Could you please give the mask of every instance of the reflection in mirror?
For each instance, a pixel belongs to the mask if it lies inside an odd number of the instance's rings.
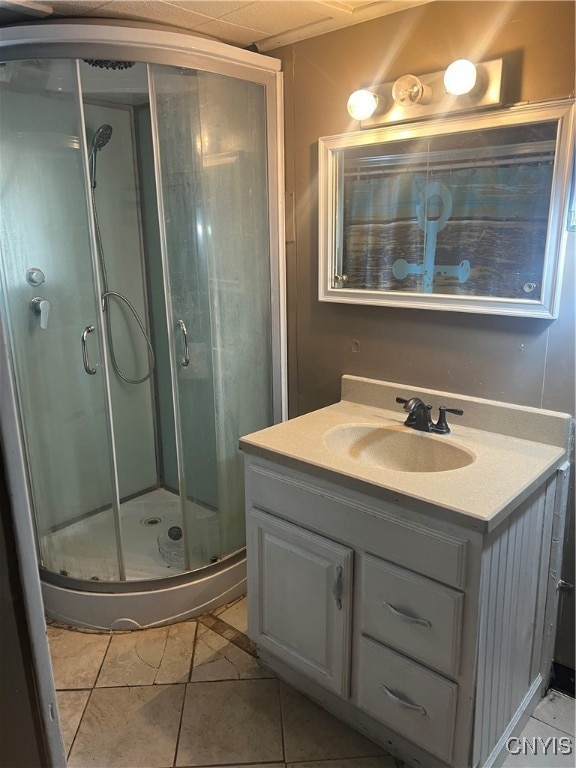
[[[520,110],[457,121],[447,121],[384,129],[321,140],[321,262],[321,299],[400,304],[422,307],[551,316],[556,284],[554,277],[561,260],[561,244],[569,160],[569,108],[564,104],[551,113],[531,108],[529,116]],[[329,230],[327,238],[322,229],[323,217]]]

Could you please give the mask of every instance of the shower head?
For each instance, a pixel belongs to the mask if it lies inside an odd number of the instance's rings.
[[[91,145],[91,152],[96,150],[100,150],[107,144],[111,137],[112,133],[112,127],[108,124],[103,124],[96,130],[92,138]]]
[[[96,187],[96,153],[102,149],[110,140],[112,133],[112,127],[108,124],[102,124],[94,133],[90,145],[89,155],[90,171],[90,178],[92,190]]]

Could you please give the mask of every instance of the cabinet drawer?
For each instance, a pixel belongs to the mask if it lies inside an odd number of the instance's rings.
[[[364,555],[361,562],[359,630],[446,674],[454,677],[458,676],[460,656],[462,614],[464,594],[370,555]]]
[[[451,761],[455,721],[458,685],[362,635],[360,641],[357,686],[357,705],[375,718],[428,751],[447,762]]]

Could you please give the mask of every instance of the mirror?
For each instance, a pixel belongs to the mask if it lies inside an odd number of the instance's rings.
[[[566,244],[567,212],[573,160],[574,110],[569,102],[553,102],[455,118],[404,124],[319,139],[319,202],[320,300],[523,316],[556,317],[559,296],[562,259]]]

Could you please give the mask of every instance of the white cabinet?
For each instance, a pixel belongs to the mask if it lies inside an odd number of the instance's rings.
[[[249,614],[249,632],[265,665],[412,766],[471,768],[492,768],[504,761],[506,740],[518,732],[543,694],[551,660],[551,645],[544,632],[551,615],[547,587],[553,521],[563,501],[555,475],[515,508],[494,530],[487,532],[442,516],[442,510],[392,495],[385,501],[261,458],[248,456],[246,477]]]
[[[248,513],[249,588],[251,634],[258,646],[274,653],[291,667],[305,674],[326,688],[347,697],[349,682],[349,670],[351,617],[352,549],[255,509],[250,509]]]

